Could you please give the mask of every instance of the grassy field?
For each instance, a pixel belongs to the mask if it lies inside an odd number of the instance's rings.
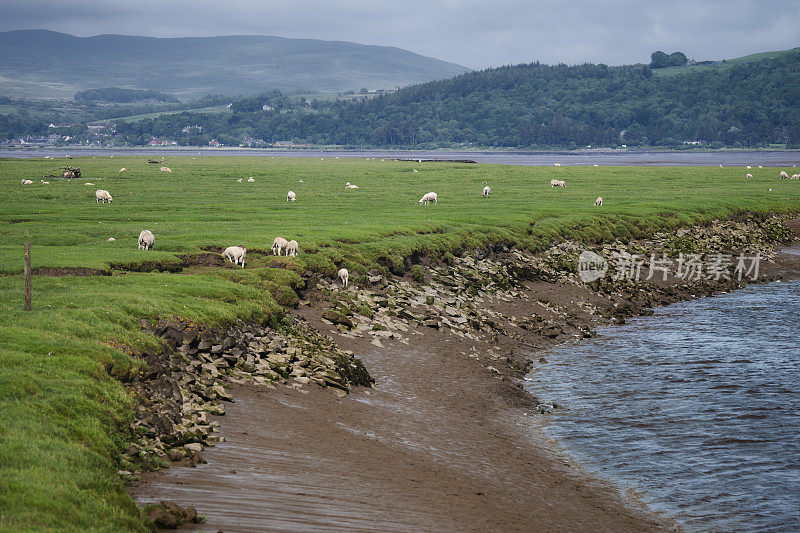
[[[230,157],[170,157],[165,164],[174,170],[170,175],[138,156],[63,160],[0,160],[0,274],[0,343],[0,530],[143,530],[147,527],[116,475],[125,440],[120,431],[131,414],[132,401],[114,378],[136,370],[137,362],[109,345],[111,339],[145,350],[154,346],[154,339],[140,332],[137,319],[176,316],[222,326],[241,319],[278,323],[282,311],[276,300],[292,303],[290,286],[301,287],[299,272],[310,270],[331,276],[340,265],[351,269],[351,280],[377,264],[401,273],[404,259],[415,252],[433,257],[498,240],[540,251],[555,240],[571,237],[593,242],[620,237],[625,239],[744,211],[800,212],[800,181],[778,180],[778,168],[746,170],[742,168],[536,167],[396,162],[375,160]],[[110,263],[135,264],[145,259],[173,262],[178,255],[208,247],[246,246],[250,250],[268,250],[277,234],[300,242],[298,258],[281,260],[291,268],[270,268],[271,256],[249,253],[247,268],[191,267],[178,274],[156,272],[84,277],[34,277],[32,312],[22,312],[22,248],[25,241],[32,242],[32,267],[108,267]],[[42,176],[65,164],[82,168],[82,180],[50,179],[50,186],[38,183]],[[151,229],[157,239],[155,252],[137,251],[136,240],[141,229]],[[419,207],[418,199],[429,190],[439,193],[439,206]],[[95,204],[94,191],[99,188],[112,192],[113,204]],[[493,188],[490,200],[480,196],[484,180]],[[551,178],[565,179],[567,188],[550,188]],[[297,192],[297,202],[286,203],[287,190]],[[597,195],[606,199],[603,208],[592,207]],[[355,191],[343,188],[348,181],[361,187]],[[22,178],[34,179],[34,185],[21,186]]]

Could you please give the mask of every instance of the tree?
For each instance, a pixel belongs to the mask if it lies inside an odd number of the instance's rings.
[[[677,51],[669,55],[669,64],[672,66],[683,66],[687,64],[688,58],[684,53]]]
[[[656,51],[651,54],[651,60],[650,67],[653,69],[664,68],[670,66],[670,56],[662,51]]]

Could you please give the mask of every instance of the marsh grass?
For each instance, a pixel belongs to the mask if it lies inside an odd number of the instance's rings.
[[[344,265],[355,280],[372,267],[386,273],[424,275],[420,260],[452,262],[454,253],[497,242],[537,251],[565,238],[594,242],[641,237],[649,233],[751,212],[798,212],[800,182],[778,179],[779,169],[598,167],[536,167],[400,162],[354,159],[314,159],[170,156],[170,175],[145,162],[147,157],[83,158],[68,160],[0,160],[0,273],[0,336],[0,529],[144,530],[147,526],[116,475],[126,436],[123,431],[135,401],[115,378],[135,373],[140,363],[116,348],[124,344],[140,351],[156,347],[154,338],[141,332],[138,320],[174,316],[218,326],[249,319],[278,326],[283,306],[295,306],[305,271],[332,277]],[[175,273],[115,271],[113,276],[33,278],[33,312],[22,312],[22,249],[24,241],[32,242],[32,267],[88,267],[102,269],[151,261],[179,265]],[[247,268],[182,263],[180,256],[235,245],[248,247]],[[267,253],[276,235],[300,242],[298,258],[277,258]],[[65,164],[82,168],[82,180],[50,179],[51,185],[40,185],[41,176]],[[137,251],[136,240],[141,229],[151,229],[157,241],[154,252]],[[419,207],[418,199],[429,190],[439,193],[439,206]],[[95,204],[94,191],[108,189],[115,198],[113,204]],[[480,197],[484,180],[492,186],[492,199]],[[337,310],[344,321],[353,311],[344,302]],[[565,179],[567,188],[550,188],[551,178]],[[297,202],[284,201],[290,188],[297,193]],[[602,209],[592,206],[597,195],[605,199]],[[22,178],[34,179],[34,185],[20,186]],[[345,190],[348,180],[361,188]]]

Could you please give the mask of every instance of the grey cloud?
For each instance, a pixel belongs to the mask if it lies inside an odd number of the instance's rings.
[[[410,0],[406,2],[378,0],[267,2],[255,0],[202,1],[127,0],[101,3],[87,0],[5,0],[0,11],[0,30],[44,28],[82,36],[111,33],[164,37],[254,34],[350,41],[399,47],[474,68],[534,61],[576,63],[587,61],[615,64],[649,61],[649,54],[658,48],[670,52],[678,49],[697,59],[733,57],[749,53],[799,46],[795,24],[800,18],[800,2],[783,0],[672,0],[650,1],[619,0],[535,1],[513,0],[486,1],[472,0]]]

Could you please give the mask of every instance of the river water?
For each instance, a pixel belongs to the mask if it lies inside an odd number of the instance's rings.
[[[384,158],[419,159],[468,159],[480,163],[505,164],[536,166],[550,166],[557,163],[564,165],[631,165],[654,166],[716,166],[720,164],[728,166],[785,166],[800,165],[800,151],[709,151],[663,152],[630,150],[608,151],[537,152],[533,151],[459,151],[445,150],[423,151],[375,150],[351,151],[328,149],[324,150],[219,148],[176,148],[139,147],[120,149],[94,148],[26,148],[20,149],[0,148],[0,157],[23,158],[77,156],[122,156],[141,155],[157,157],[166,156],[208,156],[299,157]]]
[[[527,390],[559,406],[546,429],[578,460],[627,491],[637,495],[653,509],[677,519],[689,531],[800,531],[800,344],[797,337],[800,312],[800,281],[772,283],[657,309],[653,316],[630,320],[627,325],[601,329],[601,338],[555,348],[527,376]]]

